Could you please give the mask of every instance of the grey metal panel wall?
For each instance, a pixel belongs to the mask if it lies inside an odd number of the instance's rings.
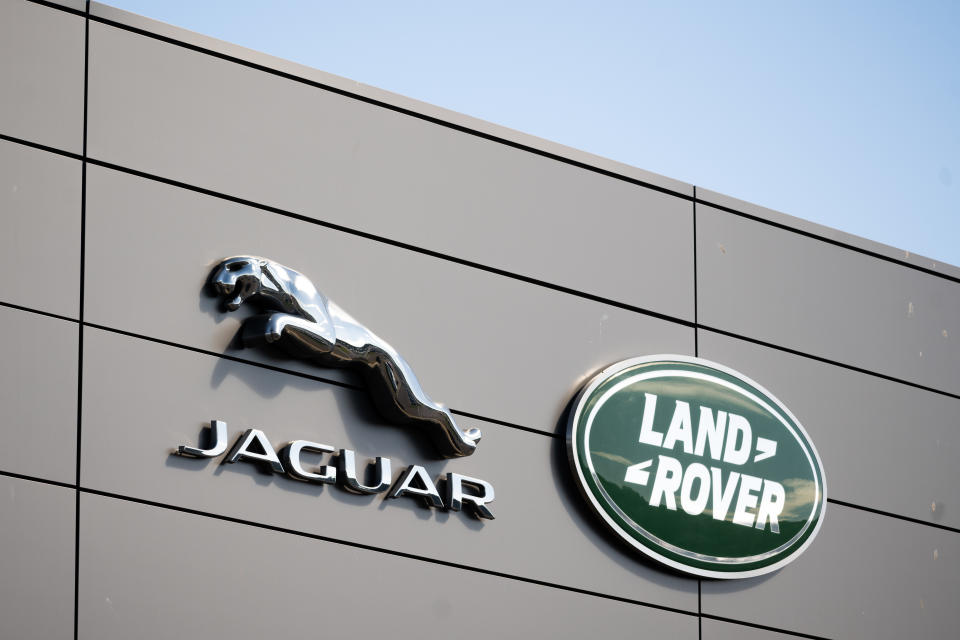
[[[690,640],[697,638],[697,618],[462,570],[293,535],[278,535],[271,531],[86,494],[82,498],[80,561],[83,567],[98,567],[81,575],[80,627],[87,638],[179,639],[184,637],[249,639],[288,635],[292,637],[395,637],[442,638],[536,637],[581,638],[600,629],[617,636],[625,629],[641,629],[656,636]],[[217,567],[217,575],[212,577],[209,568]]]
[[[958,581],[960,574],[960,536],[955,532],[919,525],[833,504],[829,506],[823,526],[817,540],[799,559],[783,570],[765,577],[736,581],[704,582],[702,586],[702,608],[704,613],[799,632],[834,638],[954,638],[960,619],[957,609]]]
[[[74,601],[74,544],[76,521],[75,492],[71,489],[0,475],[0,637],[21,640],[59,640],[73,637]]]
[[[84,105],[84,18],[71,13],[55,10],[22,0],[5,0],[0,6],[0,38],[3,54],[0,58],[0,84],[4,98],[0,103],[0,135],[29,140],[36,143],[75,153],[82,152]]]
[[[81,165],[80,161],[0,139],[0,208],[3,218],[3,232],[0,236],[0,270],[7,274],[15,273],[17,277],[5,277],[0,282],[0,299],[6,302],[72,318],[78,317],[80,281]]]
[[[693,186],[687,183],[489,122],[303,65],[227,42],[182,29],[96,2],[90,2],[90,15],[94,20],[130,30],[148,32],[152,37],[172,39],[180,46],[195,47],[210,55],[216,56],[244,65],[312,84],[330,91],[347,95],[447,127],[469,131],[488,139],[539,155],[556,159],[592,171],[620,177],[637,184],[643,184],[689,197],[693,195]]]
[[[949,393],[960,393],[960,281],[936,277],[890,262],[706,206],[697,207],[698,318],[702,324]]]
[[[790,640],[796,637],[795,635],[782,633],[760,628],[754,628],[738,624],[706,618],[702,620],[700,635],[701,640]]]
[[[959,521],[950,489],[957,485],[958,315],[956,270],[937,270],[867,241],[838,235],[710,193],[698,199],[687,186],[506,132],[397,97],[331,80],[214,41],[101,6],[90,20],[89,157],[83,157],[83,18],[72,1],[57,7],[17,0],[0,7],[29,36],[0,39],[4,62],[41,50],[55,65],[0,66],[16,90],[0,109],[0,166],[17,189],[0,194],[5,222],[20,225],[20,240],[4,236],[6,267],[18,269],[17,281],[0,286],[4,394],[0,414],[0,496],[13,495],[0,520],[1,590],[11,573],[33,571],[15,597],[0,599],[0,635],[17,637],[33,624],[48,638],[73,633],[73,571],[78,576],[77,629],[80,638],[180,637],[186,627],[211,636],[363,631],[368,634],[583,636],[601,619],[609,636],[649,633],[684,638],[953,636],[960,621]],[[772,576],[734,582],[704,582],[662,571],[614,541],[588,513],[569,479],[561,434],[565,407],[579,384],[598,368],[629,356],[661,352],[697,354],[739,369],[773,391],[797,414],[821,450],[831,497],[823,530],[805,555]],[[239,350],[232,341],[245,310],[225,318],[201,289],[208,269],[226,254],[259,253],[303,270],[330,296],[407,356],[429,393],[459,411],[462,424],[483,428],[485,440],[472,458],[437,462],[419,439],[375,415],[352,374],[319,369],[260,350]],[[253,469],[172,457],[172,447],[195,441],[205,420],[227,419],[231,434],[261,426],[276,445],[298,436],[426,467],[433,476],[453,470],[491,480],[497,489],[493,522],[302,484]],[[467,600],[486,614],[480,622],[468,615]],[[50,560],[36,568],[24,562],[35,553]],[[49,603],[34,594],[41,584],[50,590]]]
[[[0,370],[0,424],[2,428],[3,444],[0,448],[0,470],[65,483],[73,483],[76,474],[78,346],[79,335],[76,323],[0,306],[0,350],[4,365]]]
[[[697,201],[705,204],[743,216],[750,217],[811,236],[825,240],[830,243],[854,249],[865,254],[916,268],[924,272],[936,275],[943,275],[955,279],[960,277],[960,267],[937,261],[904,249],[894,247],[870,240],[741,200],[699,186],[696,191]]]
[[[673,249],[692,238],[692,208],[684,200],[311,86],[96,23],[91,26],[89,132],[89,154],[98,159],[379,236],[684,319],[692,319],[693,255]],[[636,273],[658,273],[657,278],[637,278]],[[608,268],[599,273],[594,265],[601,262]]]

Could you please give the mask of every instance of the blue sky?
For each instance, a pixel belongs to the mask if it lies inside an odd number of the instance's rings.
[[[366,1],[108,0],[108,4],[568,145],[960,266],[960,2],[564,2]]]

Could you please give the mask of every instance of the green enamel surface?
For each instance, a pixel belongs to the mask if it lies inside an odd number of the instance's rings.
[[[784,560],[799,550],[816,528],[824,503],[823,476],[816,455],[800,428],[778,402],[741,378],[699,362],[655,362],[632,366],[613,374],[580,399],[575,425],[571,424],[571,452],[579,462],[584,487],[619,534],[645,550],[701,572],[742,573],[760,570]],[[705,510],[696,516],[686,512],[681,501],[682,489],[675,492],[675,511],[668,508],[665,496],[657,507],[649,504],[663,456],[677,460],[685,475],[697,462],[709,471]],[[721,411],[747,419],[751,433],[749,458],[742,465],[723,460],[723,448],[714,452],[706,442],[701,455],[695,454],[702,406],[717,420]],[[770,507],[777,512],[779,532],[772,531],[768,521],[762,529],[733,522],[744,474],[782,486],[785,500]],[[691,451],[684,451],[684,437],[668,448],[639,441],[644,410],[654,409],[652,430],[666,436],[678,407],[677,400],[689,405]],[[625,481],[628,466],[650,460],[646,484]],[[734,482],[729,508],[721,518],[722,505],[716,505],[715,474],[719,474],[721,492]],[[756,462],[758,437],[777,442],[776,455]],[[764,484],[754,491],[758,507],[743,506],[748,517],[757,514]],[[701,480],[692,481],[687,495],[694,500],[701,492]],[[607,393],[617,385],[643,374],[651,374],[649,379],[632,381],[613,393]],[[657,397],[648,407],[647,393]],[[689,374],[708,377],[704,379],[691,378]]]

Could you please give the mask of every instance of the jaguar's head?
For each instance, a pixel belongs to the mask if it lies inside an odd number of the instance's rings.
[[[235,310],[247,299],[258,292],[261,286],[262,268],[266,260],[253,256],[236,256],[223,259],[211,274],[210,282],[218,295],[224,297],[226,308],[231,311]]]

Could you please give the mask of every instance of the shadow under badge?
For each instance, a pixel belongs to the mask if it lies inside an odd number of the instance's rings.
[[[374,334],[321,293],[305,275],[270,260],[254,256],[234,256],[221,261],[211,274],[209,281],[216,295],[221,296],[228,311],[235,311],[248,300],[265,312],[245,320],[241,331],[243,344],[248,347],[276,344],[292,356],[312,361],[323,367],[351,367],[361,371],[376,407],[390,421],[417,427],[427,435],[444,458],[467,456],[474,452],[481,437],[480,429],[461,430],[446,407],[431,400],[422,389],[410,366],[388,343]]]

